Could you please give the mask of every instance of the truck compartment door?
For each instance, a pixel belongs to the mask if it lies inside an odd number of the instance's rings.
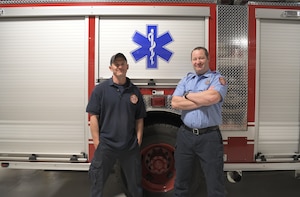
[[[293,158],[293,154],[299,153],[299,114],[300,108],[299,104],[300,100],[299,92],[300,86],[300,61],[299,57],[300,51],[300,39],[299,35],[300,29],[300,22],[299,17],[285,16],[286,11],[278,9],[257,9],[257,61],[257,106],[258,138],[257,151],[270,156],[270,159],[275,157],[288,158]]]
[[[2,158],[12,155],[15,157],[33,159],[40,155],[46,155],[47,158],[51,157],[55,157],[59,158],[63,155],[79,155],[87,150],[85,131],[86,120],[85,107],[87,91],[86,72],[86,58],[85,54],[87,49],[86,39],[86,21],[85,17],[58,17],[36,18],[38,17],[26,18],[22,18],[1,18],[0,23],[0,41],[1,45],[0,62],[0,147]]]

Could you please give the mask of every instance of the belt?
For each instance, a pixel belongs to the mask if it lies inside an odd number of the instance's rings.
[[[219,126],[213,126],[205,128],[191,128],[187,126],[184,124],[183,123],[183,127],[187,130],[192,132],[193,134],[198,135],[199,135],[215,131],[219,129]]]

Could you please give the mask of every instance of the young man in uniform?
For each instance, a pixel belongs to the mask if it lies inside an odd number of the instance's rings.
[[[221,109],[227,90],[226,82],[220,73],[211,71],[209,67],[209,54],[206,48],[202,47],[198,47],[192,50],[191,57],[192,64],[195,71],[194,73],[188,73],[178,84],[172,98],[172,107],[176,109],[182,110],[181,118],[184,124],[179,129],[176,145],[175,154],[175,160],[176,176],[174,188],[174,197],[186,197],[190,196],[189,187],[192,175],[194,172],[193,165],[196,158],[199,161],[202,167],[205,176],[207,187],[207,197],[225,197],[223,162],[223,144],[219,126],[222,122]]]
[[[86,110],[90,115],[90,129],[95,149],[94,156],[89,169],[89,176],[92,182],[91,189],[91,197],[102,197],[104,185],[110,173],[111,169],[118,159],[127,181],[128,192],[133,197],[142,197],[143,190],[141,184],[141,169],[140,146],[142,142],[144,121],[143,120],[146,114],[143,98],[139,90],[130,80],[126,75],[129,66],[125,55],[121,53],[117,53],[111,57],[109,68],[113,74],[111,78],[97,85],[94,89],[92,93],[88,104]]]

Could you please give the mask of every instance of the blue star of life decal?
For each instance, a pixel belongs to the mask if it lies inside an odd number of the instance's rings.
[[[154,69],[158,67],[158,56],[167,61],[167,63],[170,59],[173,53],[170,51],[164,48],[165,45],[173,41],[172,37],[169,33],[165,33],[162,35],[158,37],[157,34],[157,26],[155,25],[147,25],[147,36],[143,35],[138,32],[135,33],[132,39],[136,43],[141,46],[141,47],[137,49],[132,52],[131,53],[136,61],[138,61],[147,56],[147,68],[151,69],[155,68]]]

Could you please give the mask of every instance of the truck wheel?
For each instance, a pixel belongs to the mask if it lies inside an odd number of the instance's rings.
[[[172,192],[174,187],[175,176],[174,155],[175,146],[178,129],[179,128],[172,125],[164,124],[153,124],[144,128],[143,142],[141,146],[142,168],[142,184],[144,189],[144,193],[146,197],[165,197],[172,196]]]
[[[178,127],[172,125],[166,124],[153,124],[145,127],[144,130],[143,141],[141,147],[142,180],[142,184],[144,191],[144,197],[172,197],[173,193],[175,178],[176,175],[175,170],[175,166],[174,153]],[[201,195],[200,190],[203,194],[203,189],[206,190],[205,185],[202,184],[204,179],[201,167],[199,163],[200,162],[196,162],[194,167],[195,171],[192,178],[190,192],[192,197]],[[122,172],[120,178],[121,178],[123,183],[123,189],[126,195],[128,194],[126,187],[127,184],[124,176]]]
[[[144,128],[143,141],[141,147],[141,154],[142,176],[142,184],[144,191],[144,197],[170,197],[173,195],[172,190],[173,192],[175,178],[174,157],[174,146],[175,146],[178,127],[166,124],[152,124]],[[119,165],[116,169],[116,179],[120,181],[122,189],[126,196],[130,196],[127,189],[127,184],[126,179],[123,172]]]
[[[172,125],[166,124],[153,124],[144,128],[144,133],[143,142],[141,147],[142,163],[142,183],[144,190],[144,197],[169,197],[173,196],[173,192],[176,173],[175,172],[175,166],[174,153],[178,127]],[[195,172],[192,179],[190,187],[191,196],[199,196],[199,192],[203,189],[200,184],[203,179],[203,174],[199,162],[195,162]]]

